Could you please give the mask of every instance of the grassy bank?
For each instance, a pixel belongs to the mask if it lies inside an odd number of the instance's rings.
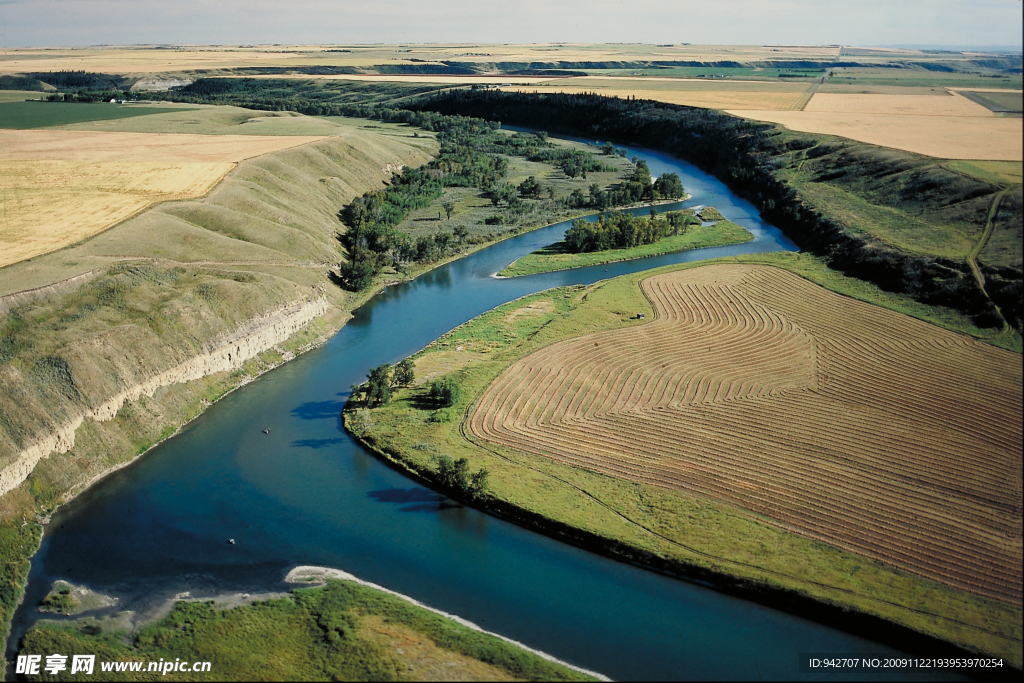
[[[112,661],[163,661],[212,662],[210,673],[174,673],[175,680],[448,680],[456,677],[471,680],[592,680],[583,674],[547,660],[493,636],[469,628],[395,596],[348,581],[331,581],[324,587],[297,589],[292,596],[224,610],[211,603],[179,602],[169,615],[131,635],[119,629],[117,620],[82,619],[69,623],[40,623],[25,636],[22,654],[96,654],[97,662]],[[160,680],[161,673],[102,673],[104,680]],[[66,670],[59,677],[30,676],[26,679],[73,680]]]
[[[833,614],[866,614],[971,651],[997,654],[1021,666],[1021,608],[952,588],[778,528],[741,509],[685,493],[617,479],[475,439],[464,428],[463,421],[477,396],[509,365],[550,343],[592,332],[643,324],[631,319],[637,311],[652,314],[637,284],[657,270],[622,277],[589,287],[571,287],[542,292],[499,307],[457,328],[414,356],[417,385],[399,390],[391,403],[369,411],[372,424],[362,441],[398,468],[428,482],[437,482],[438,455],[468,459],[470,471],[489,470],[490,491],[478,504],[565,539],[587,538],[588,548],[700,577],[717,576],[717,581],[755,594],[764,589],[786,596],[781,605],[818,603],[839,609]],[[960,331],[971,331],[970,319],[951,311],[924,306],[909,297],[887,293],[867,283],[842,276],[807,254],[785,253],[736,257],[723,261],[765,264],[784,268],[828,289]],[[440,377],[453,379],[463,388],[452,422],[436,421],[427,386]],[[690,264],[663,269],[698,267]],[[346,411],[362,407],[352,403]]]
[[[568,250],[564,242],[557,242],[520,258],[498,273],[503,278],[584,267],[704,248],[730,245],[750,241],[753,237],[747,230],[736,224],[726,220],[720,220],[711,225],[695,227],[687,234],[666,237],[657,242],[627,249],[613,249],[596,252],[574,253]]]

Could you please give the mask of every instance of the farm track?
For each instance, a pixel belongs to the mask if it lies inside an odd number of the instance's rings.
[[[466,429],[480,438],[620,478],[701,494],[750,510],[775,525],[968,591],[1016,604],[1022,601],[1021,357],[901,315],[836,295],[781,270],[723,264],[652,277],[641,284],[656,313],[653,322],[629,329],[600,332],[553,344],[512,365],[488,388],[469,417]]]

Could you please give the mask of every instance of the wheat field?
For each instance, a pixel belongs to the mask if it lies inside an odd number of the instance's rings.
[[[169,200],[195,198],[206,194],[241,160],[323,139],[309,136],[184,135],[53,130],[0,131],[0,267],[56,250],[90,237],[156,203]]]

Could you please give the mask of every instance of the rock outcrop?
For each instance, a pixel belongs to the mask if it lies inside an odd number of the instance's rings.
[[[215,373],[235,370],[257,355],[285,341],[317,317],[325,314],[329,308],[326,298],[297,302],[250,321],[225,339],[212,342],[210,350],[152,376],[111,396],[97,405],[86,409],[45,436],[24,448],[14,461],[0,471],[0,496],[21,484],[31,473],[39,461],[52,453],[65,453],[74,447],[75,432],[87,418],[101,423],[113,419],[125,403],[138,400],[143,395],[152,397],[159,388],[199,379]]]

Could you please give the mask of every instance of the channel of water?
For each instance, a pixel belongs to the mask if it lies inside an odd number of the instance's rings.
[[[454,506],[375,460],[344,433],[338,416],[351,384],[361,381],[369,367],[402,359],[458,325],[502,303],[545,288],[586,283],[664,265],[744,253],[797,249],[779,230],[761,220],[756,209],[699,169],[658,152],[631,150],[646,160],[653,174],[677,172],[692,198],[676,206],[712,205],[756,236],[748,243],[522,278],[498,279],[492,275],[518,257],[561,238],[568,225],[560,224],[509,239],[374,296],[331,341],[233,392],[136,463],[107,477],[54,514],[32,566],[25,602],[15,616],[8,657],[22,634],[39,616],[35,607],[57,578],[119,596],[118,609],[153,610],[164,598],[189,590],[193,595],[284,590],[281,578],[297,564],[336,567],[578,665],[618,679],[675,680],[817,678],[798,671],[798,654],[812,652],[901,654],[891,648],[701,586],[591,554],[464,507]]]

